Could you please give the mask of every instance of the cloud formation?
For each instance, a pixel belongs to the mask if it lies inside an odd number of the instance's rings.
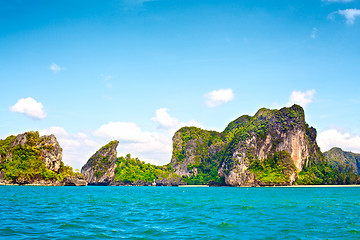
[[[110,122],[103,125],[100,128],[93,132],[94,136],[99,137],[108,141],[114,140],[118,140],[120,142],[118,148],[118,155],[124,155],[130,153],[138,157],[142,160],[155,164],[165,164],[169,162],[171,157],[172,147],[172,136],[167,132],[163,133],[159,132],[151,132],[142,130],[139,126],[132,122]]]
[[[46,135],[53,134],[57,137],[58,141],[63,149],[63,161],[67,164],[75,168],[80,169],[93,154],[102,146],[113,140],[119,140],[118,152],[118,156],[124,156],[129,153],[143,161],[154,164],[161,165],[169,163],[172,152],[172,138],[175,132],[182,126],[202,126],[194,120],[187,122],[181,122],[177,119],[169,115],[166,108],[161,108],[157,110],[153,121],[158,124],[156,131],[146,131],[133,122],[110,122],[102,125],[97,129],[88,133],[80,132],[74,134],[67,132],[63,127],[55,126],[39,131],[41,135]]]
[[[290,106],[294,104],[297,104],[305,108],[306,106],[312,102],[314,95],[316,91],[313,89],[314,90],[309,90],[304,92],[298,91],[293,91],[290,96],[289,99],[288,105]]]
[[[317,38],[317,34],[318,30],[317,28],[313,27],[312,32],[310,36],[312,39],[316,39]]]
[[[234,94],[231,88],[228,89],[222,89],[216,90],[209,92],[204,95],[206,105],[209,107],[213,107],[218,106],[222,104],[230,101],[234,99]]]
[[[347,25],[353,25],[355,23],[355,19],[360,16],[360,10],[354,8],[352,9],[339,10],[331,13],[328,16],[329,19],[334,20],[336,15],[340,15],[345,17]]]
[[[42,119],[46,117],[46,114],[43,109],[43,105],[41,102],[37,102],[37,101],[30,97],[26,98],[19,99],[17,103],[11,107],[10,106],[10,111],[12,112],[16,112],[24,114],[29,117],[35,119]]]
[[[329,2],[336,2],[345,3],[352,2],[355,0],[324,0],[322,1]]]
[[[146,142],[149,138],[151,134],[147,132],[143,132],[140,127],[138,127],[135,123],[131,122],[109,122],[109,123],[102,125],[98,130],[94,131],[94,135],[100,137],[104,138],[115,139],[124,142]]]
[[[172,138],[175,132],[180,128],[184,126],[193,126],[202,127],[201,124],[193,120],[186,122],[182,122],[175,118],[169,115],[167,108],[161,108],[156,110],[155,117],[151,119],[157,124],[157,131],[146,131],[133,122],[110,122],[99,127],[97,130],[93,131],[94,136],[107,141],[116,140],[120,141],[118,149],[119,155],[123,155],[130,153],[138,157],[142,160],[150,163],[163,165],[170,162],[172,151]]]
[[[145,2],[149,2],[153,0],[123,0],[123,4],[124,2],[125,6],[132,7],[141,7]]]
[[[73,167],[80,170],[81,168],[86,162],[104,143],[93,138],[93,137],[81,132],[75,134],[71,134],[66,131],[63,127],[53,126],[38,132],[42,135],[47,135],[54,134],[56,137],[60,145],[63,149],[63,159],[64,163]]]
[[[161,108],[156,110],[156,115],[152,120],[158,124],[158,129],[162,129],[166,130],[169,134],[173,135],[176,131],[182,127],[189,126],[193,126],[201,128],[203,128],[202,124],[194,120],[191,120],[187,122],[181,122],[177,119],[173,117],[170,116],[167,108]]]
[[[317,140],[318,144],[322,151],[326,151],[332,148],[333,147],[339,147],[346,151],[351,151],[356,153],[360,153],[360,136],[353,135],[349,133],[344,133],[336,129],[328,129],[318,134]]]
[[[171,117],[167,111],[169,110],[166,108],[161,108],[156,110],[156,115],[152,120],[157,123],[159,124],[159,128],[169,129],[178,127],[179,125],[179,121],[175,118]]]
[[[344,10],[338,10],[338,14],[342,15],[346,18],[346,22],[349,26],[350,25],[354,24],[355,19],[360,16],[360,10],[356,9],[346,9]]]
[[[57,73],[66,69],[65,67],[61,67],[55,63],[52,63],[49,67],[49,68],[53,73]]]

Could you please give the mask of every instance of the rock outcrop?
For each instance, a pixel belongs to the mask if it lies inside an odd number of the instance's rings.
[[[10,136],[4,140],[0,140],[0,184],[39,185],[59,186],[70,185],[82,186],[87,185],[81,174],[73,172],[71,167],[65,166],[62,161],[62,149],[54,135],[39,136],[39,132],[30,131],[16,136]]]
[[[62,185],[67,186],[85,186],[87,185],[87,181],[86,181],[84,176],[79,174],[75,174],[74,176],[66,176],[62,181]]]
[[[117,157],[117,153],[116,149],[119,143],[119,142],[115,140],[110,142],[97,151],[87,162],[81,169],[81,173],[84,175],[85,179],[89,185],[109,185],[114,179],[115,175],[116,161]]]
[[[62,160],[62,149],[59,144],[55,136],[51,135],[40,136],[38,132],[28,132],[17,135],[7,148],[6,154],[0,155],[0,162],[6,159],[13,159],[13,149],[19,146],[29,146],[34,148],[40,150],[39,158],[45,163],[47,168],[52,171],[57,172],[59,171]]]
[[[328,151],[324,152],[324,156],[327,162],[334,167],[339,167],[337,166],[342,165],[344,167],[348,167],[352,168],[354,173],[356,173],[360,175],[360,154],[344,151],[340,148],[334,147]]]
[[[260,109],[253,117],[247,116],[243,116],[230,123],[223,132],[219,133],[212,131],[208,131],[193,127],[186,127],[181,129],[176,132],[173,138],[173,152],[171,161],[171,165],[174,169],[176,174],[187,177],[197,175],[199,166],[208,171],[216,167],[219,176],[223,178],[226,185],[237,186],[242,186],[273,185],[274,183],[268,182],[264,182],[256,175],[256,171],[249,166],[254,162],[258,161],[262,162],[268,158],[274,157],[274,154],[281,152],[290,154],[293,163],[286,162],[282,173],[287,180],[275,184],[278,185],[291,185],[295,180],[299,171],[311,161],[321,161],[323,156],[318,147],[316,141],[316,130],[306,124],[303,109],[296,104],[289,108],[283,108],[279,110]]]

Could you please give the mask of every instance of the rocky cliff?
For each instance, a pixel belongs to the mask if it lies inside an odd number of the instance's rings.
[[[151,186],[155,184],[158,186],[176,186],[184,184],[181,177],[175,174],[172,168],[168,165],[162,166],[158,166],[143,162],[137,158],[133,158],[129,153],[124,158],[123,156],[117,157],[116,149],[118,145],[119,141],[111,141],[96,152],[87,162],[83,167],[81,171],[89,185],[99,185],[122,186]]]
[[[81,171],[89,185],[108,185],[114,181],[117,156],[117,152],[116,149],[119,143],[119,142],[115,140],[110,142],[97,151],[87,162],[82,168]]]
[[[334,147],[328,151],[324,152],[324,156],[326,160],[331,166],[336,167],[342,166],[343,167],[347,167],[351,168],[354,173],[360,174],[360,154],[344,151],[340,148],[338,148]]]
[[[253,116],[243,116],[230,123],[223,132],[208,131],[193,127],[182,128],[176,132],[173,138],[173,152],[171,162],[176,174],[187,177],[195,177],[199,174],[212,174],[217,182],[216,176],[223,179],[224,183],[231,186],[282,185],[292,184],[297,179],[297,174],[310,162],[323,161],[323,156],[316,143],[316,130],[306,124],[304,112],[300,106],[295,105],[291,107],[278,110],[261,109]]]
[[[64,185],[86,185],[86,182],[82,176],[73,172],[71,167],[65,166],[62,161],[62,149],[54,135],[40,136],[38,132],[31,131],[15,136],[10,136],[4,140],[0,140],[0,182],[4,184],[25,184],[48,185],[55,185],[59,186]],[[62,180],[67,177],[66,181]]]
[[[10,141],[6,149],[3,149],[3,154],[0,155],[0,161],[4,161],[6,159],[12,159],[14,154],[14,150],[21,148],[25,148],[29,147],[38,150],[38,157],[45,163],[47,168],[52,171],[57,172],[59,171],[62,159],[62,150],[54,135],[44,136],[40,137],[38,132],[25,132],[27,133],[20,134],[15,137],[10,135],[10,139],[14,140]]]

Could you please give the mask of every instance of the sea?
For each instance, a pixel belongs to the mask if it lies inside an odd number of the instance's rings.
[[[257,187],[251,188],[219,187],[149,187],[103,186],[67,187],[23,186],[0,186],[0,239],[157,239],[321,239],[360,239],[360,187]]]

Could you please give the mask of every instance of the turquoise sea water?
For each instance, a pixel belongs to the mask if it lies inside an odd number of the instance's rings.
[[[0,186],[0,239],[208,239],[360,239],[360,187],[343,188],[339,187],[331,188],[232,188],[228,187],[194,188],[165,187],[46,187],[26,186]]]

